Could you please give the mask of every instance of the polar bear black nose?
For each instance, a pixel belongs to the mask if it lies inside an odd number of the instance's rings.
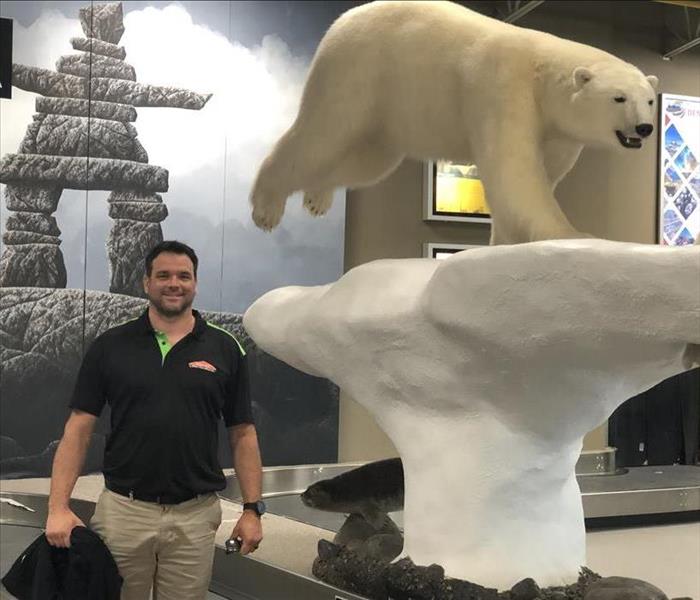
[[[642,137],[648,137],[653,131],[653,125],[645,123],[646,124],[640,124],[635,127],[636,132]]]

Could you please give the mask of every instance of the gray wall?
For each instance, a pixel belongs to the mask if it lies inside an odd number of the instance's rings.
[[[655,134],[652,142],[639,151],[613,152],[585,149],[573,170],[559,185],[556,194],[565,213],[578,229],[606,239],[655,244],[656,219],[657,151]],[[404,258],[421,256],[423,242],[488,243],[488,226],[465,223],[430,223],[422,221],[422,166],[415,161],[405,161],[392,176],[374,187],[349,192],[346,210],[345,270],[378,258]],[[646,73],[658,75],[660,82],[660,92],[700,96],[700,47],[667,62],[662,60],[658,23],[641,24],[619,12],[621,4],[631,17],[638,11],[649,10],[649,2],[596,2],[598,15],[588,20],[590,2],[548,2],[521,20],[517,25],[543,31],[601,48],[637,66]],[[339,457],[340,461],[377,459],[395,455],[393,446],[366,411],[341,391]],[[608,444],[604,425],[587,436],[585,449],[601,448]],[[466,2],[481,10],[484,4]]]

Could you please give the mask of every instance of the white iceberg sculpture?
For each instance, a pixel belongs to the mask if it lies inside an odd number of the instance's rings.
[[[544,586],[571,584],[586,561],[583,509],[574,469],[585,433],[603,422],[623,401],[692,366],[700,343],[700,247],[675,248],[589,239],[553,241],[469,249],[441,262],[429,259],[380,260],[354,268],[333,284],[314,287],[290,287],[273,290],[256,301],[244,315],[244,326],[261,349],[303,371],[331,379],[372,413],[401,455],[405,473],[404,554],[418,564],[440,563],[448,575],[505,590],[527,576]]]

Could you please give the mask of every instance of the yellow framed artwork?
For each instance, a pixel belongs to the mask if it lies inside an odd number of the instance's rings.
[[[441,160],[424,163],[424,220],[456,221],[490,223],[491,217],[483,186],[478,176],[477,165],[461,164]]]

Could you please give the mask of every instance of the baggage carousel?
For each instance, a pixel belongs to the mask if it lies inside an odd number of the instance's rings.
[[[209,600],[365,600],[358,596],[322,583],[312,576],[311,569],[319,538],[331,540],[344,521],[345,515],[317,511],[304,506],[299,496],[312,483],[346,472],[365,463],[332,464],[265,468],[263,485],[268,511],[264,523],[266,537],[259,551],[247,557],[225,553],[223,545],[240,513],[240,490],[235,476],[228,471],[226,491],[221,492],[224,520],[217,536],[217,545]],[[614,451],[583,454],[577,468],[588,529],[700,521],[700,466],[645,467],[621,469],[614,466]],[[31,541],[41,534],[46,518],[48,480],[7,480],[0,482],[0,573],[4,573]],[[87,523],[102,485],[102,477],[97,475],[80,478],[72,504],[77,514]],[[400,528],[403,524],[401,512],[390,515]],[[0,596],[3,600],[13,598],[2,588]]]

